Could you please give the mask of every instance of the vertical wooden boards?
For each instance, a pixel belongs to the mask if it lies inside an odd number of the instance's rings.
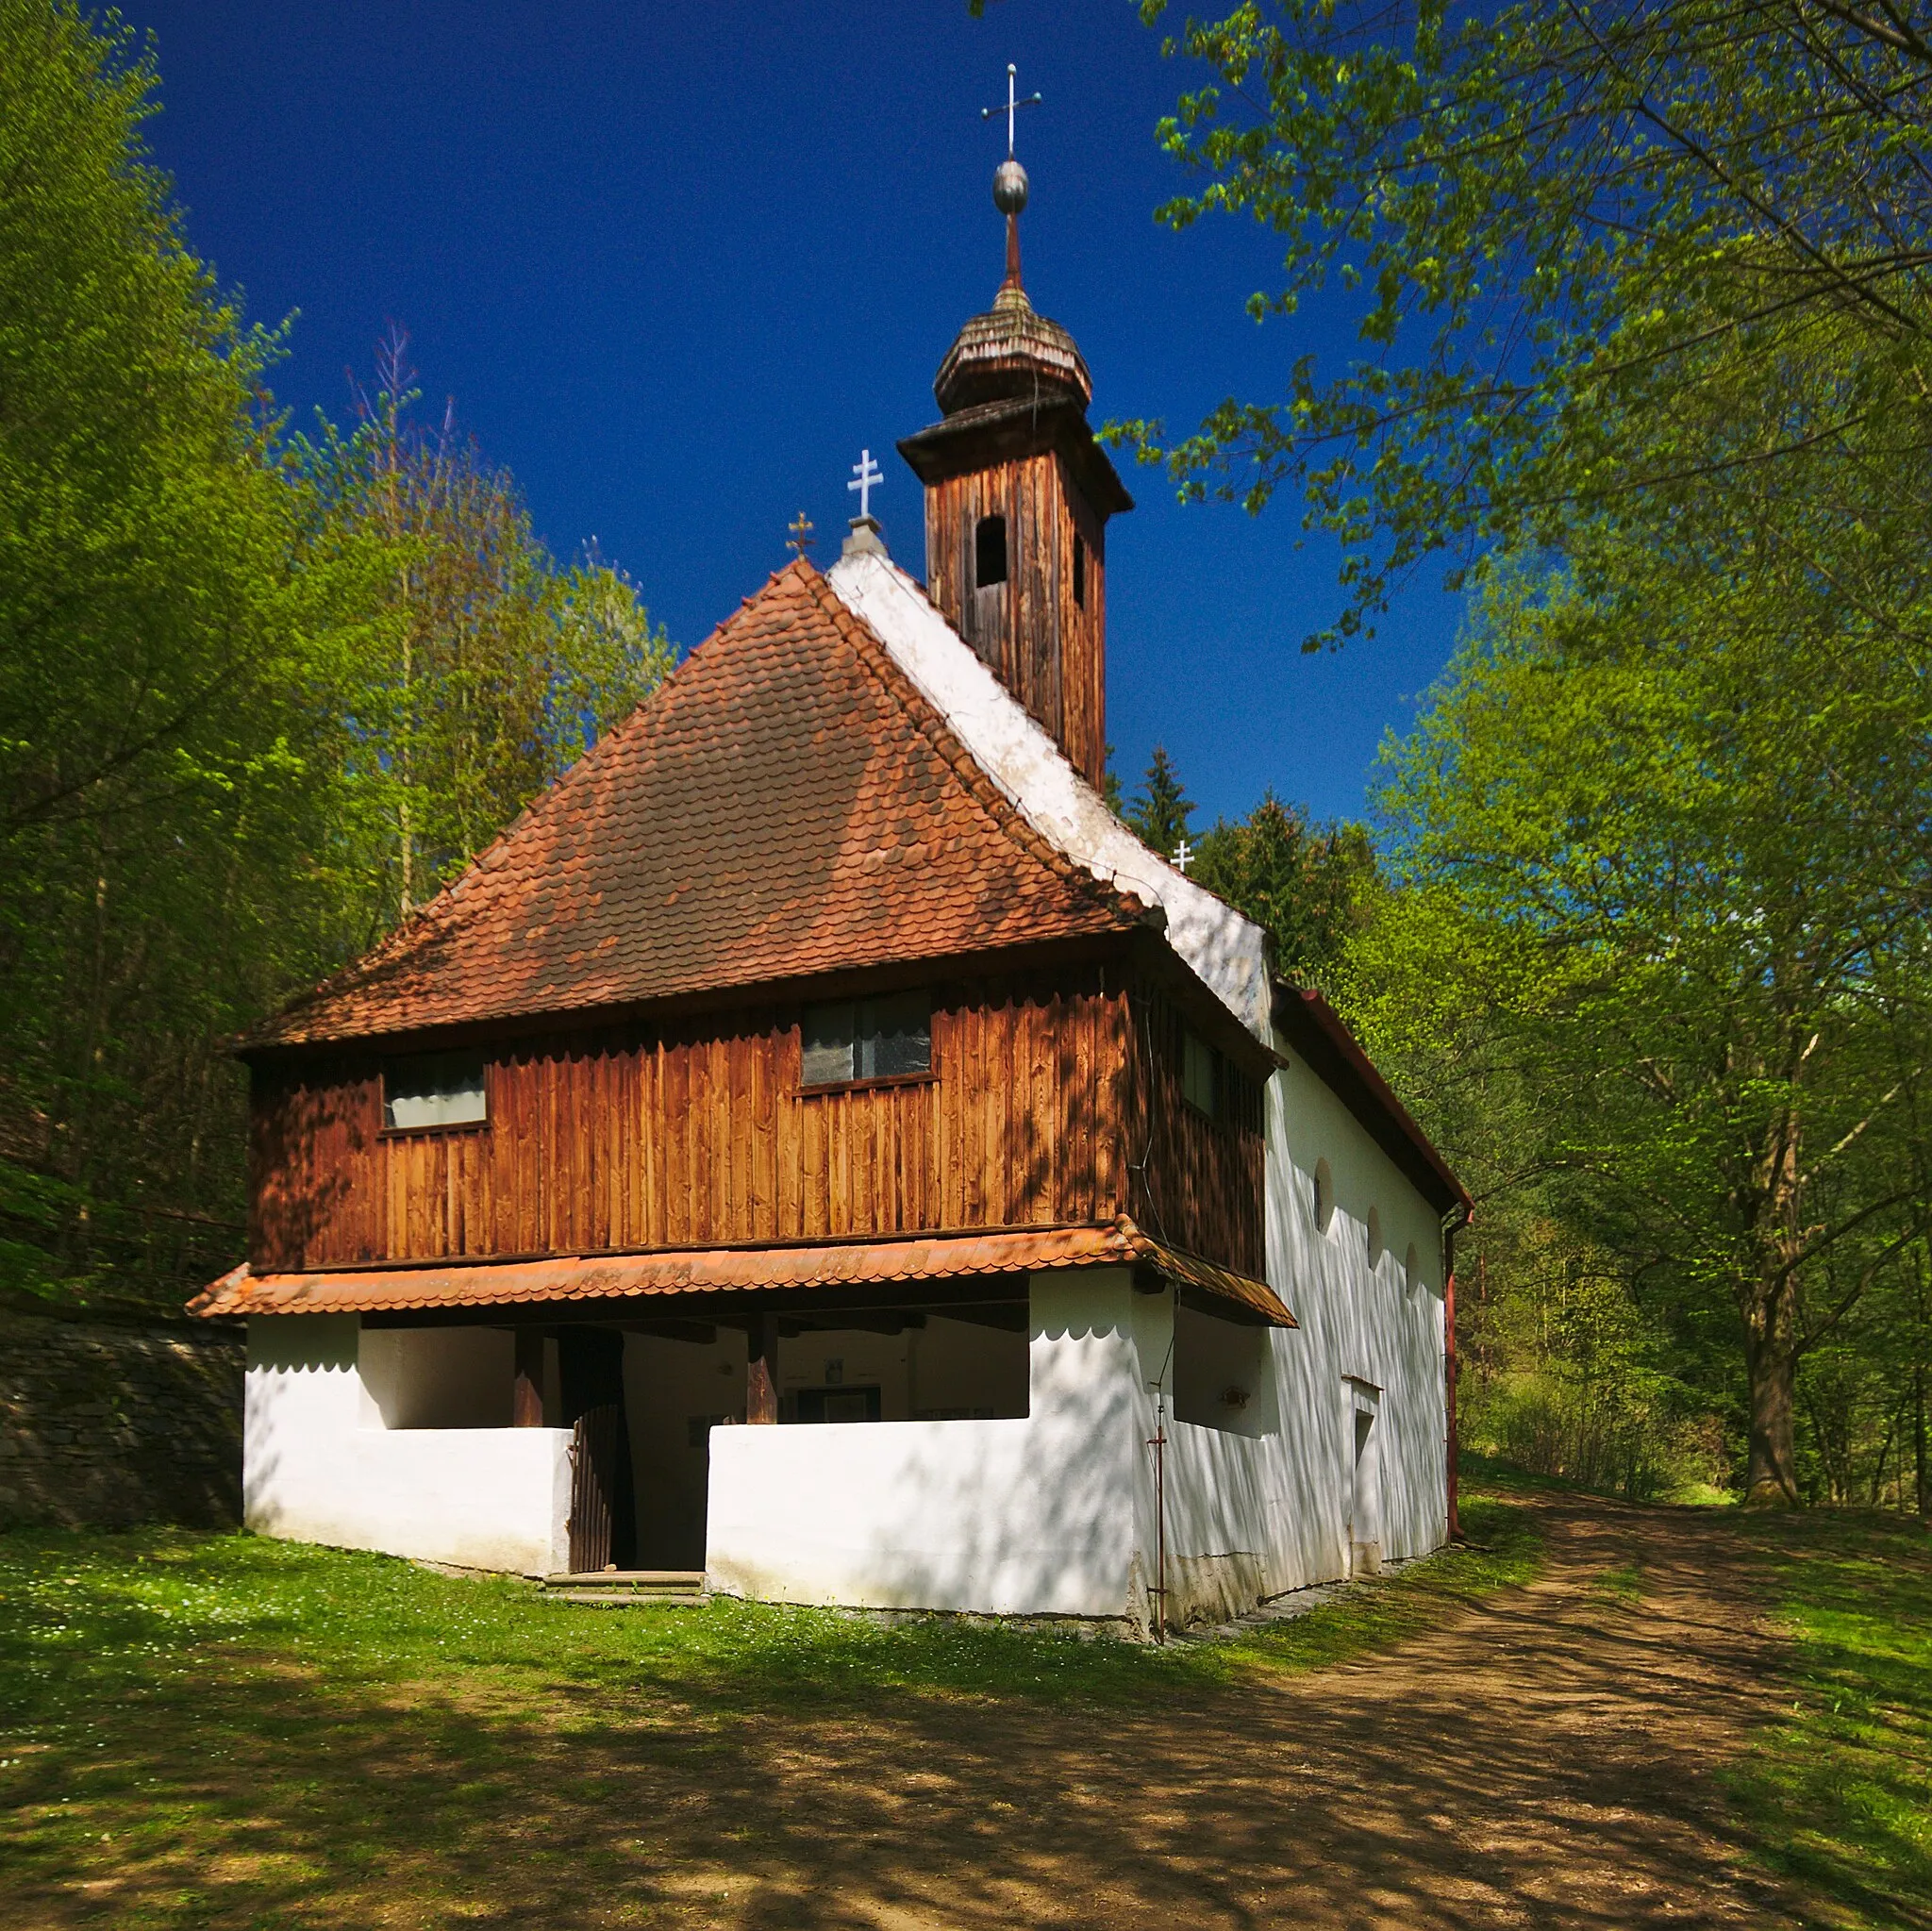
[[[1185,1101],[1182,1086],[1185,1024],[1178,1007],[1156,991],[1142,990],[1134,999],[1137,1147],[1145,1147],[1145,1172],[1134,1190],[1131,1210],[1159,1239],[1241,1272],[1259,1276],[1265,1266],[1261,1089],[1224,1058],[1220,1061],[1222,1091],[1212,1119]]]
[[[934,604],[1096,788],[1105,775],[1105,521],[1084,501],[1063,458],[1050,449],[931,484],[926,489],[928,593]],[[983,588],[975,584],[975,537],[981,520],[996,516],[1006,519],[1008,575],[1003,584]],[[1085,547],[1081,599],[1074,597],[1074,546],[1077,539]]]
[[[504,1040],[487,1051],[488,1125],[431,1132],[382,1133],[379,1062],[334,1057],[257,1074],[250,1122],[255,1199],[251,1253],[258,1266],[292,1269],[375,1260],[600,1252],[1105,1220],[1126,1208],[1128,1112],[1135,1100],[1128,999],[1111,974],[1094,966],[935,986],[931,1077],[801,1093],[799,1008]],[[1221,1182],[1199,1180],[1204,1201]]]

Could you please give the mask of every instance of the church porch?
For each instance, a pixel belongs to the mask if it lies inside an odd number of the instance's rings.
[[[530,1573],[590,1569],[702,1571],[713,1590],[766,1599],[879,1608],[1075,1618],[1139,1630],[1158,1611],[1163,1543],[1169,1617],[1219,1610],[1266,1592],[1268,1457],[1278,1449],[1272,1323],[1261,1308],[1141,1261],[758,1290],[687,1286],[669,1295],[256,1315],[252,1320],[247,1487],[250,1522],[268,1532]],[[310,1275],[302,1297],[345,1291]]]

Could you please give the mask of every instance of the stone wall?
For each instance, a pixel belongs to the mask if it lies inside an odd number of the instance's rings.
[[[243,1340],[241,1332],[58,1318],[0,1309],[0,1526],[22,1523],[113,1528],[158,1521],[209,1528],[235,1525],[241,1517]]]

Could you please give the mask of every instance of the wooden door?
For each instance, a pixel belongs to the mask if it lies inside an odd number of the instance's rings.
[[[571,1530],[571,1570],[580,1573],[611,1566],[628,1570],[636,1560],[636,1512],[623,1376],[624,1336],[599,1327],[568,1325],[558,1330],[558,1360],[563,1420],[574,1427]]]
[[[614,1510],[619,1490],[617,1457],[627,1446],[621,1405],[608,1404],[586,1410],[575,1423],[572,1449],[572,1494],[569,1523],[570,1568],[576,1574],[600,1571],[613,1563]]]

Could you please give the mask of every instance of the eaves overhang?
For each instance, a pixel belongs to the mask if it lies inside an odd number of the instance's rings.
[[[1049,397],[991,402],[960,411],[896,443],[899,452],[924,485],[931,486],[952,477],[1051,450],[1061,455],[1092,507],[1106,516],[1132,510],[1134,503],[1079,407],[1065,397]]]
[[[1229,1319],[1291,1328],[1295,1318],[1268,1285],[1153,1239],[1126,1216],[1091,1224],[974,1230],[845,1242],[812,1242],[327,1269],[256,1273],[244,1262],[189,1303],[189,1311],[204,1317],[523,1308],[528,1315],[565,1305],[675,1312],[697,1297],[750,1306],[773,1296],[821,1297],[888,1288],[915,1302],[923,1288],[1067,1269],[1123,1266],[1172,1282],[1187,1298],[1208,1297]]]

